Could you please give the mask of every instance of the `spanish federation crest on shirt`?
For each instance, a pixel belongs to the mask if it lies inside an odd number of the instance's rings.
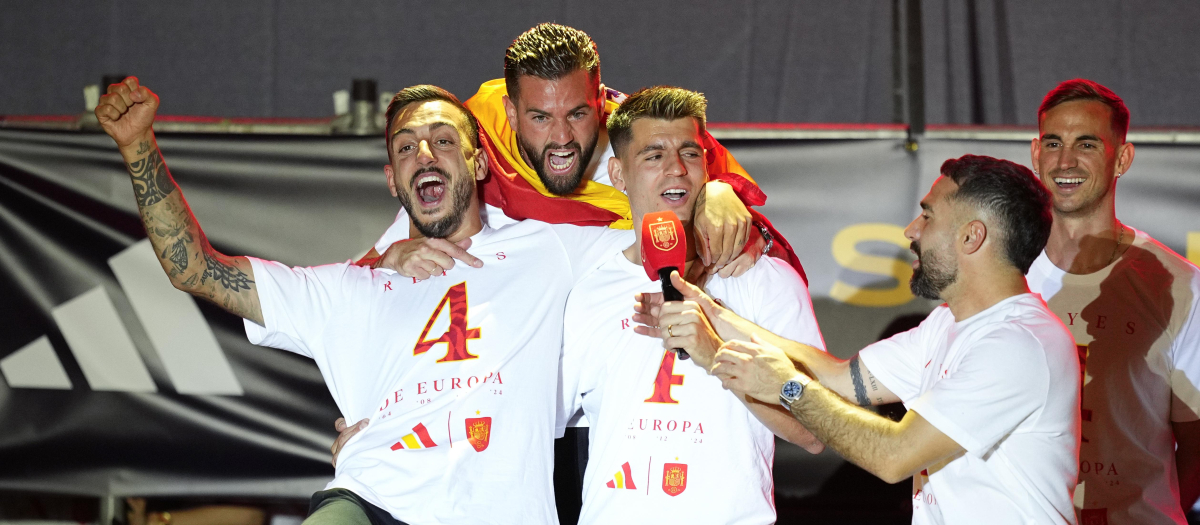
[[[675,247],[678,242],[677,233],[674,226],[674,222],[663,220],[660,216],[657,220],[662,222],[655,222],[650,225],[651,238],[653,246],[662,251],[669,251]]]
[[[477,452],[482,452],[488,447],[490,440],[490,433],[492,421],[492,417],[481,417],[477,418],[465,418],[465,424],[468,442],[474,447]]]
[[[665,463],[664,468],[662,486],[663,491],[670,496],[676,496],[682,493],[686,489],[687,483],[687,465],[679,463]]]

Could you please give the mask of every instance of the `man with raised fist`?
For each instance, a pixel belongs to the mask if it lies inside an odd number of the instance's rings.
[[[462,265],[423,281],[348,263],[294,269],[276,262],[222,254],[209,243],[165,165],[151,129],[160,100],[132,77],[111,86],[95,110],[102,127],[116,142],[132,178],[140,216],[158,258],[173,285],[243,318],[252,343],[288,350],[314,359],[343,415],[353,421],[369,418],[373,423],[341,449],[334,480],[312,499],[308,524],[494,524],[557,523],[551,481],[556,389],[563,313],[568,292],[591,261],[628,242],[629,232],[525,221],[494,229],[482,223],[475,183],[487,173],[487,152],[480,148],[475,120],[453,95],[435,86],[413,86],[398,93],[387,110],[388,184],[422,235],[454,243],[489,263],[481,268]]]

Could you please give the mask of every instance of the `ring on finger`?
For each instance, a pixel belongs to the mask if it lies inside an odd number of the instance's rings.
[[[668,325],[667,330],[669,337],[674,337],[672,329],[673,327],[673,325]]]

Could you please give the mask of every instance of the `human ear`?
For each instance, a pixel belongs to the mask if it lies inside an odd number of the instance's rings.
[[[519,125],[517,117],[517,111],[515,107],[515,103],[507,94],[502,97],[505,112],[510,126],[515,132]]]
[[[977,219],[969,222],[963,227],[962,246],[963,253],[968,255],[973,254],[981,249],[987,237],[987,227],[982,221]]]
[[[388,188],[391,193],[394,197],[398,197],[398,193],[396,189],[395,182],[395,176],[394,171],[391,165],[385,165],[384,170]]]
[[[609,158],[608,167],[607,165],[610,180],[613,184],[613,187],[619,191],[626,192],[626,182],[624,181],[621,162],[616,156]]]
[[[476,180],[482,181],[486,176],[488,172],[488,156],[486,150],[482,147],[475,150],[474,157],[474,162],[475,176]]]
[[[1133,144],[1127,142],[1120,147],[1117,157],[1117,163],[1115,177],[1119,177],[1128,171],[1133,161],[1135,154],[1135,149]]]

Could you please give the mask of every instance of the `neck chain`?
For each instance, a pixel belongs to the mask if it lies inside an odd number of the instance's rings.
[[[1109,261],[1103,266],[1106,267],[1112,264],[1115,260],[1118,255],[1119,250],[1122,243],[1124,233],[1124,229],[1123,224],[1118,221],[1117,223],[1118,227],[1118,236],[1116,240],[1116,244],[1111,255]]]

